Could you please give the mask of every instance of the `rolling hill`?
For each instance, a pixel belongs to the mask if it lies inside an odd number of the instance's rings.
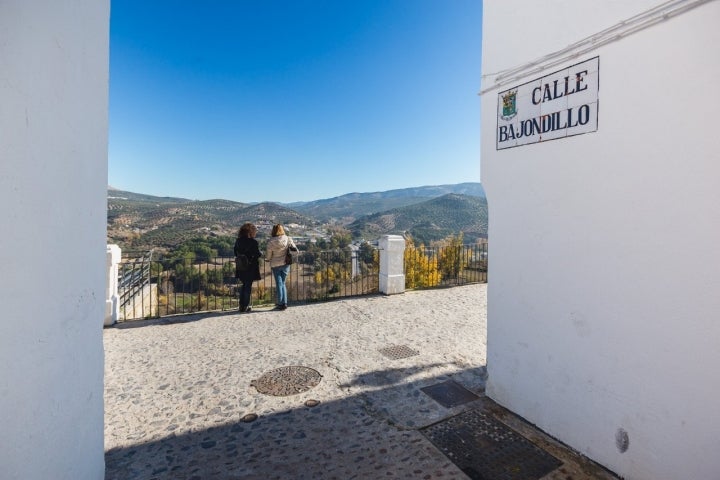
[[[158,197],[113,189],[108,190],[107,230],[108,242],[118,244],[125,250],[171,249],[188,239],[199,236],[235,236],[239,226],[247,220],[259,226],[258,238],[266,236],[272,224],[279,223],[294,226],[291,230],[294,236],[301,236],[324,225],[343,225],[350,230],[355,238],[375,239],[384,234],[409,232],[414,238],[427,243],[463,231],[467,242],[487,236],[487,204],[482,187],[478,182],[455,185],[429,186],[370,193],[353,193],[329,199],[291,204],[281,204],[269,202],[251,204],[219,199],[201,201],[169,197]]]
[[[487,238],[487,225],[488,219],[487,202],[485,198],[458,194],[447,194],[440,197],[423,202],[361,217],[356,220],[348,226],[354,237],[372,239],[384,234],[408,234],[419,242],[427,244],[435,240],[439,240],[463,231],[465,242],[472,242],[480,238]]]
[[[343,224],[350,224],[359,217],[424,202],[444,195],[453,193],[485,198],[485,194],[482,185],[478,183],[469,182],[460,184],[416,187],[369,193],[351,193],[336,197],[308,202],[289,203],[287,206],[299,212],[317,219],[322,222],[335,222]]]
[[[245,204],[221,199],[200,201],[178,198],[158,197],[115,190],[110,190],[108,194],[107,227],[108,242],[120,245],[122,249],[145,250],[152,248],[172,248],[192,237],[208,235],[226,235],[235,236],[240,225],[248,220],[259,225],[271,225],[276,223],[305,225],[309,227],[317,225],[317,221],[279,204],[273,203]]]

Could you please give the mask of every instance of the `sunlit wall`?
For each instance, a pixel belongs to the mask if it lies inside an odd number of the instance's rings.
[[[716,79],[720,74],[720,28],[720,1],[696,2],[561,0],[540,3],[534,0],[484,1],[482,112],[482,181],[488,195],[490,255],[488,295],[488,395],[544,430],[627,479],[720,478],[720,376],[717,370],[720,360],[720,187],[720,137],[716,115],[720,102]],[[582,133],[568,118],[568,110],[594,102],[597,125]],[[573,105],[577,65],[581,65],[583,98]],[[500,126],[514,123],[514,144],[507,148]],[[598,82],[593,83],[585,61],[598,57]],[[553,111],[559,112],[555,128],[540,125]],[[507,96],[514,90],[527,92],[525,98]],[[673,13],[653,10],[662,3]]]
[[[0,238],[0,293],[2,312],[0,322],[0,479],[11,480],[103,479],[104,475],[103,432],[103,356],[102,333],[105,293],[107,149],[109,0],[4,0],[0,2],[0,208],[2,223]]]

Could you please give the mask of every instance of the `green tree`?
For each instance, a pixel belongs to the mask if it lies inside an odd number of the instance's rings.
[[[235,272],[234,263],[230,262],[227,262],[223,264],[222,271],[222,276],[225,278],[230,278],[235,276]]]
[[[217,250],[212,249],[209,245],[200,243],[194,244],[194,251],[198,259],[206,260],[206,261],[218,256]]]
[[[223,282],[223,270],[215,268],[207,270],[207,279],[208,283],[216,285],[221,285]]]
[[[158,279],[163,272],[163,267],[162,263],[158,262],[151,262],[150,265],[150,274],[152,278]]]
[[[360,261],[366,264],[372,264],[375,260],[376,255],[377,251],[369,242],[365,241],[360,245],[358,253],[358,257]]]
[[[344,228],[335,228],[332,233],[330,243],[330,247],[333,249],[338,248],[343,249],[348,247],[352,241],[352,235],[350,231]]]
[[[175,291],[190,292],[196,291],[200,285],[200,272],[191,263],[177,262],[174,267],[174,275],[173,273]]]
[[[228,236],[222,236],[218,237],[210,237],[210,247],[217,251],[218,256],[226,257],[230,257],[234,256],[234,248],[235,238]]]

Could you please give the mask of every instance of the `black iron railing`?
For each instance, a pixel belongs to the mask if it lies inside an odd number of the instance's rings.
[[[483,244],[459,245],[427,248],[407,245],[404,254],[405,289],[413,289],[460,285],[472,283],[487,283],[487,275],[488,243]]]
[[[235,257],[217,257],[204,259],[155,256],[125,257],[119,265],[120,294],[121,298],[120,321],[208,311],[238,310],[239,285],[235,275]],[[299,251],[286,282],[289,303],[303,303],[379,293],[379,251],[363,249],[339,249],[331,251],[311,252]],[[487,282],[487,244],[429,248],[406,247],[404,261],[406,289],[413,289],[460,285]],[[261,259],[260,266],[261,280],[253,283],[252,300],[254,306],[275,304],[276,286],[269,265]]]
[[[146,258],[124,258],[119,267],[119,279],[136,279],[135,287],[125,295],[120,311],[120,320],[127,320],[206,311],[238,309],[239,284],[235,276],[235,257],[217,257],[206,259],[156,257],[150,261]],[[378,258],[376,250],[370,254],[349,250],[315,252],[298,252],[286,281],[289,303],[296,303],[320,301],[336,298],[378,293]],[[277,292],[269,264],[261,259],[260,264],[261,279],[253,283],[252,300],[254,305],[271,305],[275,303]]]
[[[147,289],[151,282],[150,271],[150,266],[152,262],[153,250],[138,257],[126,258],[124,262],[120,264],[120,268],[118,274],[118,293],[121,312],[130,306],[132,303],[136,302],[136,298],[142,296],[143,291]]]

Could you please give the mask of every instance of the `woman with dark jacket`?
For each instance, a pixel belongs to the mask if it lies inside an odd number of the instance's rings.
[[[239,312],[251,312],[251,294],[253,281],[261,279],[259,267],[259,259],[262,255],[259,249],[259,245],[255,237],[257,233],[257,227],[251,223],[245,223],[240,227],[234,247],[234,251],[236,258],[236,277],[242,283],[239,300]]]

